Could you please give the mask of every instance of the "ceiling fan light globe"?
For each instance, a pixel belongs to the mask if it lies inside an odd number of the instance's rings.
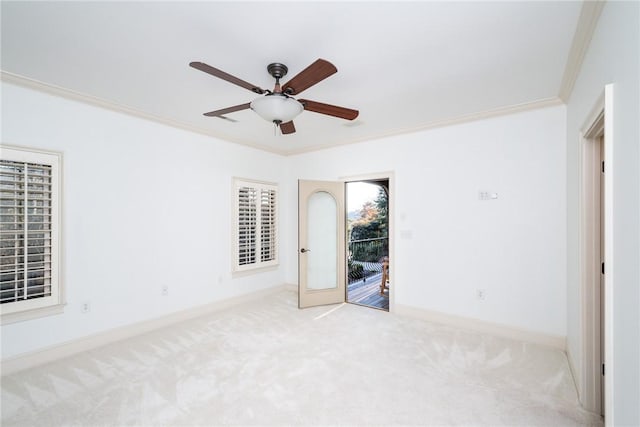
[[[304,108],[300,102],[290,97],[278,93],[274,93],[254,99],[250,105],[251,109],[264,119],[270,122],[275,122],[284,123],[290,121],[302,112]]]

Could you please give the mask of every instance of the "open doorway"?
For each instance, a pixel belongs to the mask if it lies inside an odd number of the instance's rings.
[[[389,179],[374,179],[368,180],[346,182],[347,234],[347,280],[346,301],[352,303],[389,311],[389,272],[391,267],[389,255]]]
[[[580,289],[579,289],[581,337],[580,357],[581,363],[578,386],[580,400],[584,408],[592,412],[599,413],[608,418],[613,412],[613,379],[615,372],[615,364],[611,363],[613,359],[613,331],[614,308],[612,294],[615,276],[613,202],[613,183],[615,164],[612,160],[615,145],[613,128],[614,118],[614,84],[605,85],[603,93],[597,101],[582,128],[580,141],[581,171],[580,208]],[[612,424],[605,419],[605,424]]]
[[[582,286],[581,293],[582,297],[584,353],[584,383],[581,398],[584,408],[605,416],[606,399],[605,386],[605,366],[606,318],[607,314],[606,305],[606,246],[607,225],[606,202],[607,198],[606,185],[606,175],[609,171],[605,160],[605,112],[603,107],[584,134],[582,149],[582,173],[581,232],[582,246],[581,250]]]

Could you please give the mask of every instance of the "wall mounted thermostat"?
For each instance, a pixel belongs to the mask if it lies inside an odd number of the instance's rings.
[[[478,196],[479,200],[494,200],[498,198],[498,193],[491,192],[485,191],[479,191]]]

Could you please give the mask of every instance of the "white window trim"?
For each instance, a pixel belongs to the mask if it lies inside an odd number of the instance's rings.
[[[279,200],[280,196],[278,186],[276,183],[252,180],[243,178],[234,177],[232,180],[232,204],[233,208],[232,223],[232,273],[238,273],[247,272],[265,268],[277,266],[279,263],[279,205]],[[273,260],[265,261],[260,261],[260,252],[261,222],[257,220],[256,229],[256,263],[240,265],[239,260],[239,204],[238,199],[239,195],[238,190],[243,187],[254,188],[258,190],[275,190],[276,195],[275,210],[275,222],[276,226],[275,235],[275,256]]]
[[[0,158],[7,160],[28,163],[38,163],[51,165],[52,175],[51,236],[51,296],[0,305],[0,324],[7,324],[62,313],[64,309],[64,292],[62,284],[61,263],[62,246],[61,237],[62,217],[61,213],[62,199],[62,153],[8,145],[0,144]]]

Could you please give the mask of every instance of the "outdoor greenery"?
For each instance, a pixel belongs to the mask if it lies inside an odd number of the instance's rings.
[[[383,237],[388,237],[388,197],[383,187],[380,187],[377,197],[373,202],[369,201],[364,203],[360,210],[360,214],[358,218],[350,222],[349,227],[350,231],[351,241]]]
[[[381,258],[388,255],[388,197],[382,185],[375,200],[366,202],[361,208],[359,213],[359,217],[349,222],[350,248],[351,260],[365,262],[379,262]],[[351,275],[351,265],[350,267],[350,277]]]
[[[384,189],[380,186],[377,198],[373,202],[369,201],[364,203],[360,210],[360,217],[350,223],[350,241],[384,237],[388,237],[388,198]]]

